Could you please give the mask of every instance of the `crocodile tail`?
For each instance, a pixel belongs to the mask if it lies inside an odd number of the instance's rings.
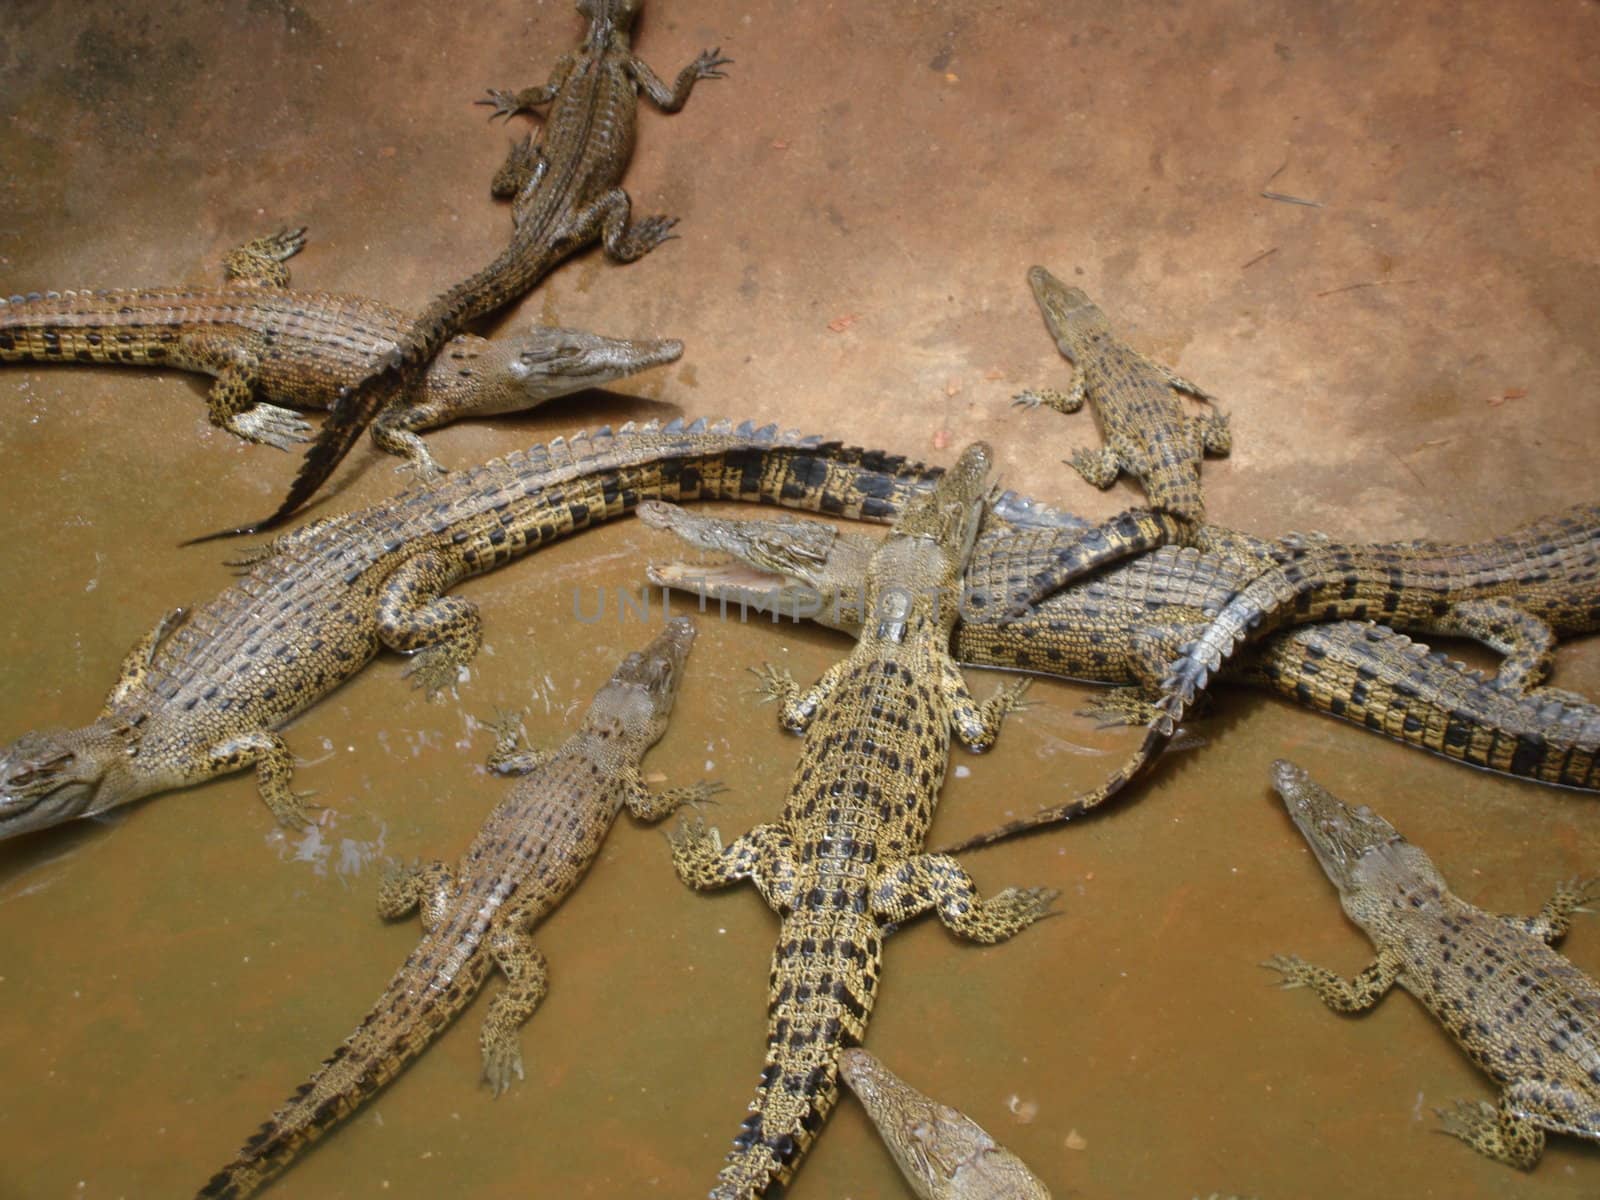
[[[710,1196],[714,1200],[743,1200],[779,1194],[798,1167],[840,1094],[839,1054],[863,1041],[874,998],[882,941],[875,921],[867,914],[830,914],[827,922],[806,920],[808,913],[798,913],[785,920],[773,961],[774,998],[769,1005],[768,1052],[755,1097]]]
[[[325,1134],[395,1077],[470,1002],[485,980],[491,963],[487,954],[480,951],[446,982],[423,965],[426,957],[441,961],[432,937],[415,950],[356,1030],[243,1146],[236,1157],[209,1179],[197,1194],[197,1200],[243,1200],[288,1167],[302,1150]]]

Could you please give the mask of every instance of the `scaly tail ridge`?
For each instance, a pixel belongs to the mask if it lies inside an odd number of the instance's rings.
[[[440,959],[429,937],[414,951],[359,1027],[243,1146],[234,1160],[217,1172],[197,1193],[197,1200],[243,1200],[288,1167],[301,1151],[329,1131],[395,1077],[454,1019],[481,987],[492,962],[486,952],[477,953],[447,981],[433,976],[424,963]]]

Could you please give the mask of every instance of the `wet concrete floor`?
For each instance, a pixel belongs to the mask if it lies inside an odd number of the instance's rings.
[[[1593,495],[1600,434],[1599,7],[1569,0],[1539,6],[1043,2],[795,5],[651,0],[636,45],[663,75],[716,44],[737,62],[673,118],[645,111],[628,183],[638,211],[677,214],[681,239],[625,269],[592,252],[563,268],[500,325],[546,320],[687,341],[681,364],[533,414],[431,434],[441,461],[463,465],[588,425],[683,412],[767,419],[943,462],[977,436],[994,441],[1008,485],[1101,517],[1139,499],[1129,483],[1098,494],[1058,464],[1070,447],[1096,440],[1089,420],[1009,407],[1020,386],[1068,381],[1023,283],[1034,261],[1090,289],[1134,342],[1227,399],[1237,448],[1205,471],[1213,517],[1264,534],[1316,527],[1345,536],[1477,538]],[[979,884],[1061,887],[1061,915],[1003,947],[975,950],[926,921],[895,935],[869,1045],[914,1082],[964,1108],[1025,1157],[1061,1197],[1600,1196],[1600,1151],[1559,1137],[1532,1175],[1515,1174],[1436,1134],[1431,1108],[1491,1087],[1407,996],[1342,1021],[1304,992],[1278,993],[1257,962],[1288,950],[1353,974],[1370,954],[1266,786],[1267,763],[1291,755],[1344,795],[1370,800],[1428,849],[1463,894],[1491,909],[1533,911],[1559,878],[1600,871],[1600,810],[1592,800],[1468,771],[1266,697],[1233,690],[1197,729],[1209,744],[1174,760],[1102,819],[970,857]],[[459,589],[483,606],[489,642],[457,696],[427,706],[386,656],[287,731],[328,817],[312,836],[276,832],[247,775],[147,801],[115,822],[57,830],[0,848],[0,1195],[23,1197],[177,1196],[199,1185],[354,1024],[416,938],[415,924],[381,925],[372,904],[382,861],[458,854],[505,787],[480,769],[491,740],[471,718],[525,706],[533,736],[553,739],[641,629],[575,623],[573,593],[634,586],[655,538],[632,523],[598,530]],[[11,3],[0,8],[0,288],[9,291],[208,280],[227,247],[283,224],[311,227],[295,282],[416,306],[502,245],[508,218],[486,195],[508,135],[470,104],[483,87],[537,83],[582,30],[566,3]],[[540,930],[553,989],[523,1038],[529,1078],[496,1102],[478,1082],[477,1006],[403,1077],[292,1171],[282,1194],[326,1197],[703,1195],[737,1126],[759,1069],[773,918],[750,889],[698,897],[673,880],[661,835],[623,820],[582,890]],[[171,606],[204,600],[230,579],[215,547],[177,552],[177,539],[266,511],[294,464],[207,427],[200,382],[170,372],[11,368],[2,373],[0,736],[92,718],[126,648]],[[674,784],[708,774],[730,785],[715,822],[734,833],[774,813],[797,748],[748,697],[744,667],[770,658],[812,678],[845,649],[833,634],[705,622],[675,726],[649,761]],[[934,835],[939,841],[1090,785],[1130,743],[1073,712],[1093,689],[1048,682],[988,758],[959,754]],[[843,1103],[797,1180],[794,1198],[906,1195],[858,1108]],[[399,486],[387,460],[363,447],[324,512],[380,499]],[[1600,693],[1600,644],[1562,650],[1556,683]],[[1588,918],[1569,939],[1574,961],[1600,971],[1600,932]]]

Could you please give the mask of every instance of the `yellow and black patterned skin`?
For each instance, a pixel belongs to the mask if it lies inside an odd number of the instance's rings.
[[[1376,544],[1338,544],[1317,539],[1261,569],[1200,627],[1167,668],[1137,750],[1099,786],[1084,795],[971,838],[954,850],[988,844],[1036,827],[1075,818],[1107,801],[1155,760],[1199,694],[1241,645],[1252,644],[1285,625],[1338,620],[1372,621],[1391,627],[1473,638],[1505,654],[1496,684],[1519,693],[1535,687],[1548,673],[1557,636],[1600,628],[1600,540],[1595,537],[1597,506],[1579,505],[1483,543],[1454,544],[1420,541]],[[1562,703],[1574,698],[1546,692]]]
[[[764,678],[769,695],[781,701],[784,723],[805,733],[803,748],[780,819],[752,830],[727,846],[698,820],[685,821],[673,835],[673,865],[687,884],[716,889],[749,878],[782,919],[771,971],[767,1056],[755,1099],[711,1196],[724,1200],[765,1195],[791,1177],[839,1095],[838,1054],[862,1041],[876,994],[884,928],[933,910],[953,933],[985,944],[1005,940],[1045,914],[1055,891],[1008,889],[985,901],[955,859],[922,850],[946,769],[952,729],[973,747],[989,747],[1005,714],[1019,703],[1022,685],[1002,689],[981,705],[974,702],[948,650],[961,574],[979,524],[990,461],[987,447],[977,443],[933,488],[912,500],[867,566],[867,622],[853,652],[805,692],[784,673],[768,668]]]
[[[1099,571],[1046,597],[1019,620],[1001,620],[1005,597],[1034,579],[1041,562],[1053,562],[1060,546],[1078,541],[1083,522],[1007,492],[977,540],[964,580],[965,600],[952,647],[960,662],[1123,686],[1087,711],[1118,723],[1148,721],[1169,664],[1223,605],[1284,550],[1230,531],[1231,553],[1165,546]],[[1276,631],[1228,666],[1222,678],[1269,688],[1288,698],[1414,746],[1476,766],[1554,785],[1600,790],[1600,708],[1579,696],[1535,684],[1537,672],[1513,670],[1506,678],[1487,677],[1384,626],[1362,621],[1330,621]],[[861,591],[875,540],[816,521],[718,517],[651,501],[638,510],[644,524],[672,532],[699,550],[733,557],[733,562],[652,564],[652,582],[817,622],[854,634],[860,629]],[[1550,526],[1566,530],[1573,553],[1551,561],[1529,590],[1503,599],[1564,637],[1600,629],[1600,610],[1588,604],[1596,584],[1581,542],[1600,547],[1600,507],[1578,506],[1527,526],[1516,536],[1461,547],[1489,566],[1516,573],[1522,539]]]
[[[937,473],[901,459],[767,428],[701,421],[603,430],[555,441],[404,492],[389,502],[298,527],[254,554],[244,578],[195,611],[174,610],[129,653],[99,719],[79,729],[30,732],[0,750],[0,838],[103,812],[153,794],[252,766],[264,799],[284,824],[304,823],[303,803],[290,787],[293,757],[277,729],[352,676],[384,647],[414,656],[408,674],[431,694],[453,683],[482,641],[477,606],[447,593],[457,582],[507,564],[551,541],[626,514],[647,498],[744,500],[884,520]]]
[[[913,1191],[922,1200],[1052,1200],[1047,1188],[1016,1155],[996,1143],[990,1134],[959,1110],[941,1103],[912,1087],[865,1049],[853,1048],[840,1055],[842,1077],[862,1104]]]
[[[1548,1131],[1600,1141],[1600,986],[1550,947],[1567,932],[1572,914],[1600,895],[1596,880],[1564,882],[1535,917],[1492,914],[1456,896],[1428,856],[1367,806],[1352,809],[1312,780],[1304,770],[1281,759],[1272,766],[1273,782],[1294,821],[1339,894],[1345,912],[1372,940],[1378,957],[1351,980],[1292,956],[1280,955],[1263,964],[1280,974],[1284,988],[1308,986],[1330,1007],[1345,1014],[1368,1010],[1396,984],[1413,994],[1478,1065],[1502,1086],[1498,1105],[1471,1099],[1439,1111],[1442,1129],[1495,1160],[1526,1170],[1538,1164]]]
[[[1108,489],[1122,471],[1139,478],[1151,507],[1172,514],[1196,526],[1204,521],[1205,511],[1199,469],[1205,451],[1226,455],[1232,444],[1227,418],[1217,413],[1203,418],[1188,417],[1174,392],[1181,391],[1211,402],[1213,398],[1195,385],[1135,351],[1114,335],[1104,314],[1082,290],[1065,284],[1037,265],[1029,270],[1028,281],[1050,332],[1062,353],[1075,365],[1076,377],[1071,392],[1043,390],[1020,393],[1016,403],[1047,406],[1066,413],[1077,411],[1087,400],[1099,421],[1106,444],[1101,452],[1078,448],[1069,462],[1091,485]]]
[[[207,401],[211,423],[249,441],[286,450],[310,437],[311,427],[291,410],[326,410],[392,352],[411,318],[390,307],[363,297],[289,290],[287,260],[304,246],[304,229],[257,238],[225,256],[225,286],[54,292],[0,299],[0,362],[75,363],[168,367],[215,376]],[[382,413],[374,428],[374,439],[386,451],[405,454],[409,445],[397,436],[460,419],[524,410],[573,391],[599,386],[680,357],[683,344],[674,340],[624,340],[575,330],[534,326],[526,336],[489,340],[465,333],[452,339],[431,363],[414,400]]]
[[[467,1007],[496,967],[507,985],[491,1002],[481,1032],[483,1076],[496,1096],[523,1076],[519,1032],[548,991],[547,963],[531,938],[534,926],[560,904],[584,876],[623,807],[639,820],[659,821],[682,804],[706,800],[717,788],[705,783],[658,792],[648,790],[639,770],[641,758],[664,733],[695,632],[688,618],[676,618],[644,650],[630,654],[596,695],[577,732],[554,751],[521,751],[513,722],[502,724],[490,767],[523,777],[490,815],[454,871],[441,862],[389,871],[379,892],[379,915],[394,920],[420,908],[425,935],[355,1031],[199,1192],[200,1198],[240,1200],[282,1171],[303,1150],[388,1083]]]
[[[633,151],[638,95],[642,90],[663,111],[676,112],[685,104],[698,80],[724,77],[720,68],[730,62],[714,50],[704,51],[679,73],[670,89],[631,49],[629,33],[641,0],[578,0],[576,7],[591,23],[582,46],[558,61],[546,85],[514,93],[492,90],[486,102],[501,116],[548,106],[537,147],[516,144],[495,182],[495,192],[512,197],[514,229],[510,244],[494,261],[434,299],[403,333],[387,368],[369,375],[340,403],[310,449],[282,504],[272,516],[242,532],[261,530],[281,523],[319,489],[373,418],[416,389],[428,362],[468,323],[520,297],[567,257],[599,240],[612,260],[632,263],[669,238],[674,220],[656,215],[630,224],[630,199],[620,185]],[[436,469],[419,442],[406,448],[413,464],[425,478]]]

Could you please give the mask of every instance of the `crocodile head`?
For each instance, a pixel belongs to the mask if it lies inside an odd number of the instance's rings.
[[[868,563],[876,543],[873,538],[843,533],[834,525],[816,521],[751,519],[703,515],[662,501],[641,501],[636,514],[647,527],[668,531],[713,560],[652,564],[646,569],[650,581],[721,602],[796,620],[810,617],[832,628],[858,633],[860,625],[860,596]]]
[[[107,810],[134,798],[126,793],[126,772],[121,768],[128,756],[128,742],[104,721],[80,728],[32,731],[0,750],[0,838],[16,836]]]
[[[641,650],[629,654],[596,695],[584,720],[583,730],[603,742],[609,742],[613,753],[627,761],[634,761],[663,735],[681,682],[684,666],[696,632],[693,624],[686,616],[669,620],[656,638]]]
[[[1304,769],[1283,759],[1272,764],[1272,779],[1292,818],[1328,877],[1335,884],[1350,915],[1360,923],[1372,902],[1386,908],[1398,893],[1383,883],[1400,883],[1408,889],[1415,884],[1444,886],[1427,855],[1412,845],[1386,820],[1365,805],[1352,808],[1312,780]]]
[[[988,481],[993,453],[984,442],[969,444],[953,467],[940,476],[932,489],[911,496],[887,537],[873,553],[867,576],[867,633],[898,642],[914,622],[929,621],[951,631],[960,612],[962,578],[978,534],[989,489]]]
[[[1110,334],[1109,326],[1103,314],[1083,290],[1065,284],[1041,266],[1033,266],[1028,273],[1028,282],[1049,329],[1060,345],[1071,333],[1072,338]],[[1071,357],[1074,347],[1069,344],[1062,344],[1061,349]]]
[[[477,341],[454,343],[448,354],[458,370],[479,376],[481,400],[474,404],[474,412],[485,414],[525,410],[551,399],[586,389],[602,387],[647,369],[676,361],[683,353],[683,342],[673,339],[624,339],[559,327],[535,326],[522,337],[485,342]]]

